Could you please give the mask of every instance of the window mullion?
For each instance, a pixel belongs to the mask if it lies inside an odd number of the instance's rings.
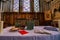
[[[22,12],[23,10],[23,0],[19,0],[19,12]]]
[[[34,12],[34,0],[30,0],[30,8],[31,12]]]

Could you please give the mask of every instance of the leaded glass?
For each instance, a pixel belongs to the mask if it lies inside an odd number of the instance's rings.
[[[34,0],[34,12],[39,12],[39,0]]]
[[[23,0],[23,12],[30,12],[30,0]]]
[[[14,12],[19,12],[19,0],[14,0],[14,4],[13,9]]]

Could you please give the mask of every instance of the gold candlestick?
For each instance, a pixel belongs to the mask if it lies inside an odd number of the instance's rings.
[[[0,34],[4,33],[3,32],[3,21],[0,21]]]

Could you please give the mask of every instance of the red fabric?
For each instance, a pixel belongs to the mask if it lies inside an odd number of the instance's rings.
[[[22,30],[18,32],[23,35],[29,33],[24,30]]]

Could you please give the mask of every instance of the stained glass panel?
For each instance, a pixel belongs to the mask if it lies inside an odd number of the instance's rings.
[[[23,12],[30,12],[30,0],[23,0]]]
[[[14,4],[13,9],[14,12],[19,12],[19,0],[14,0]]]
[[[39,0],[34,0],[34,12],[39,12]]]

